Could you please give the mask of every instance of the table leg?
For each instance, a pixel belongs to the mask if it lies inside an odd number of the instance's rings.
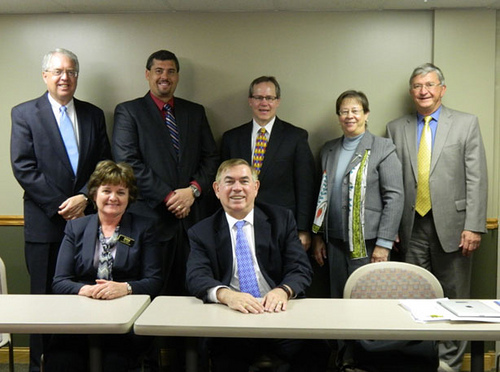
[[[88,336],[89,338],[89,372],[102,372],[102,360],[100,342],[100,335],[96,334],[92,334]]]
[[[483,372],[484,370],[484,342],[482,341],[471,341],[471,372]]]
[[[197,369],[198,359],[197,344],[198,338],[189,337],[185,339],[185,344],[186,350],[185,348],[186,358],[186,372],[197,372],[198,368]]]

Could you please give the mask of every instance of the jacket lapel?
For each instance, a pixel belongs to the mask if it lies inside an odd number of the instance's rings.
[[[286,134],[284,131],[284,126],[280,119],[276,116],[275,122],[273,126],[271,134],[269,138],[262,166],[261,171],[259,175],[259,179],[263,179],[268,170],[272,165],[282,143]]]
[[[416,181],[418,178],[418,174],[417,161],[418,163],[417,154],[417,118],[416,114],[414,115],[409,115],[405,117],[406,121],[403,128],[405,141],[406,141],[406,146],[408,149],[411,168]]]
[[[257,207],[254,207],[254,227],[255,249],[256,257],[260,268],[263,275],[268,283],[274,283],[269,277],[266,272],[273,263],[269,262],[268,255],[270,242],[272,242],[271,231],[270,223],[269,225],[267,216]]]
[[[446,107],[442,106],[436,131],[435,139],[432,150],[430,173],[431,175],[441,154],[447,140],[448,134],[451,129],[452,125],[451,113]]]
[[[60,133],[58,125],[51,106],[46,93],[38,102],[37,107],[39,111],[35,114],[40,118],[40,122],[43,126],[50,143],[54,145],[53,148],[58,159],[62,162],[64,166],[71,175],[74,175],[73,170],[66,151],[65,145]]]
[[[372,144],[373,140],[373,135],[367,130],[366,130],[351,159],[348,165],[344,174],[344,177],[348,175],[351,171],[353,169],[360,163],[364,155],[366,150],[371,149]]]
[[[152,139],[151,147],[158,153],[158,158],[163,159],[169,157],[175,162],[177,162],[177,155],[173,147],[169,131],[163,120],[158,108],[148,92],[144,97],[145,103],[144,109],[142,117],[143,121],[140,125],[143,125],[143,129],[151,132],[148,138]],[[180,121],[178,117],[178,113],[182,113],[183,109],[177,109],[178,101],[175,101],[175,109],[176,121],[181,129]],[[182,135],[180,132],[181,146],[180,151],[182,151]]]
[[[87,271],[96,270],[94,267],[94,260],[97,238],[98,240],[98,215],[94,213],[90,218],[89,222],[85,228],[82,241],[83,241],[82,252],[82,260],[85,264]]]
[[[83,110],[81,106],[81,102],[74,98],[74,104],[78,122],[79,140],[79,156],[78,171],[81,167],[81,166],[87,162],[87,156],[90,150],[90,139],[95,137],[90,132],[93,126],[88,124],[91,123],[90,113],[86,110]]]
[[[115,258],[113,266],[124,268],[128,260],[129,252],[130,247],[125,244],[119,241],[116,246],[116,251]],[[128,237],[132,237],[132,233],[131,214],[125,213],[122,217],[120,224],[120,234]]]
[[[251,142],[252,137],[253,121],[252,121],[244,125],[242,129],[242,135],[238,137],[238,143],[237,145],[242,152],[242,158],[248,162],[251,166],[253,163],[252,152],[252,148],[253,144]]]
[[[233,261],[232,245],[230,235],[229,226],[223,209],[220,208],[214,221],[214,225],[216,249],[216,255],[218,262],[219,273],[221,276],[220,280],[224,283],[230,283],[232,275]]]

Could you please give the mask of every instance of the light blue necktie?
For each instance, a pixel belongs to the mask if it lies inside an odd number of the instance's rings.
[[[59,129],[64,142],[69,159],[75,175],[77,174],[77,170],[79,158],[79,151],[72,122],[71,121],[67,114],[67,106],[61,106],[60,109],[61,114],[60,119],[60,124]]]
[[[250,247],[242,227],[245,225],[245,221],[238,221],[235,225],[237,229],[236,240],[236,245],[235,249],[237,261],[238,274],[240,289],[241,292],[249,293],[255,297],[261,297],[260,291],[258,285],[256,275],[251,256]]]

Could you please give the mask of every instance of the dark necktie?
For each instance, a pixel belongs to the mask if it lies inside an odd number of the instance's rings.
[[[165,122],[170,134],[173,146],[178,157],[179,153],[180,143],[179,138],[179,134],[178,127],[176,123],[175,117],[174,117],[172,108],[169,104],[165,104],[164,109],[166,113],[165,118]]]
[[[77,174],[77,170],[79,158],[79,151],[72,122],[71,121],[67,114],[67,106],[60,106],[60,120],[59,127],[61,135],[63,139],[68,156],[73,170],[75,175]]]
[[[237,261],[237,266],[240,290],[242,292],[248,293],[257,298],[261,296],[257,281],[256,275],[252,260],[249,244],[242,227],[245,225],[245,221],[238,221],[235,225],[237,229],[235,250]]]

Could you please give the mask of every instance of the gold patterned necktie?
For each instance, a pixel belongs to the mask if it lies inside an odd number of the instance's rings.
[[[262,127],[259,131],[256,141],[256,144],[253,157],[253,166],[256,170],[258,175],[259,174],[263,163],[265,153],[267,146],[266,129]]]
[[[418,173],[417,194],[415,210],[422,216],[425,216],[431,208],[431,202],[429,182],[430,169],[432,149],[432,135],[429,123],[432,119],[431,115],[424,117],[424,127],[421,136],[418,154]]]

